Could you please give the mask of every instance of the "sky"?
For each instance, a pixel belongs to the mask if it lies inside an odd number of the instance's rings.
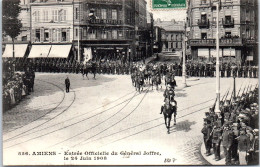
[[[152,10],[151,8],[151,4],[152,0],[146,0],[147,2],[147,7],[148,11],[153,13],[154,20],[158,20],[156,19],[159,18],[164,21],[169,21],[173,19],[175,19],[177,21],[183,21],[185,18],[186,14],[186,10],[181,10],[171,9],[170,11],[156,10]]]

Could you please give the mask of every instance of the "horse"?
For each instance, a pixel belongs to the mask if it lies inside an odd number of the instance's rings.
[[[162,89],[161,80],[161,76],[158,74],[154,75],[152,77],[152,89],[153,91],[153,87],[154,83],[156,86],[156,90],[158,90],[158,85],[161,85],[161,89]]]
[[[144,78],[143,76],[139,74],[138,76],[137,74],[135,80],[136,90],[140,91],[139,92],[140,94],[141,87],[143,92]]]
[[[176,82],[174,78],[174,75],[169,75],[165,77],[165,86],[167,85],[171,85],[169,86],[173,87],[173,89],[177,86]]]
[[[84,65],[82,72],[83,79],[84,81],[84,76],[85,74],[87,78],[89,81],[88,74],[90,72],[92,72],[94,76],[94,77],[92,78],[97,79],[95,78],[96,72],[95,64],[93,63],[88,63]]]
[[[170,123],[172,118],[172,114],[174,114],[174,125],[176,125],[176,119],[177,111],[176,106],[174,106],[169,102],[165,102],[165,103],[161,108],[161,113],[163,113],[166,127],[167,128],[167,132],[169,135],[170,131]],[[167,121],[168,119],[168,123]]]
[[[136,73],[134,72],[132,73],[131,74],[132,85],[135,87],[136,85],[136,79],[135,81],[136,77]]]

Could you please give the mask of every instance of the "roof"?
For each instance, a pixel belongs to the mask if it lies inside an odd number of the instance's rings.
[[[173,20],[169,21],[163,21],[157,20],[154,22],[154,26],[157,26],[162,28],[166,30],[167,31],[184,31],[184,22],[182,21],[177,21]]]

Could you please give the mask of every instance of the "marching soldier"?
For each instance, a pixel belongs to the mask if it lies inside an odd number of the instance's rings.
[[[212,138],[213,147],[215,158],[215,160],[218,160],[216,161],[220,160],[220,145],[222,137],[222,132],[221,123],[220,125],[217,121],[214,123],[215,125],[212,132],[213,140]]]
[[[201,131],[201,133],[203,133],[204,138],[204,142],[206,150],[206,155],[208,156],[210,155],[211,143],[211,132],[212,130],[211,121],[206,118],[204,118],[204,121],[206,121],[206,123]]]

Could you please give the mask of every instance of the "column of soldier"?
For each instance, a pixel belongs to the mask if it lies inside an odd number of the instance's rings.
[[[215,104],[213,106],[209,111],[205,113],[206,117],[204,120],[204,126],[202,130],[204,137],[204,142],[206,150],[206,155],[209,156],[212,152],[216,161],[221,160],[221,151],[223,147],[224,152],[224,156],[226,165],[255,165],[259,163],[259,125],[258,118],[259,114],[258,105],[258,86],[253,87],[252,85],[248,85],[248,86],[244,88],[241,95],[238,94],[242,90],[241,87],[236,98],[235,96],[234,98],[233,91],[230,100],[226,100],[229,93],[227,90],[220,103],[220,111],[221,111],[219,115],[214,112]]]
[[[3,62],[3,86],[2,90],[3,106],[3,110],[4,112],[8,110],[12,107],[19,103],[22,99],[24,96],[29,95],[32,90],[33,92],[34,81],[35,75],[34,71],[28,69],[24,72],[26,73],[19,72],[15,72],[14,68],[16,68],[13,63],[10,59],[4,59]]]
[[[131,69],[137,64],[131,63],[125,60],[105,59],[99,60],[95,59],[85,64],[82,62],[80,63],[75,60],[71,60],[58,58],[52,58],[30,59],[20,59],[18,57],[15,61],[15,65],[21,72],[23,68],[28,67],[38,72],[51,72],[80,73],[84,67],[85,68],[92,63],[95,63],[95,67],[98,74],[130,74]],[[224,63],[220,65],[220,73],[221,77],[230,77],[235,75],[237,77],[242,77],[247,78],[245,77],[256,78],[258,75],[258,66],[254,66],[244,65],[243,66],[229,63]],[[187,75],[193,77],[193,76],[198,77],[215,77],[215,64],[208,64],[200,62],[192,61],[187,61],[186,64],[186,71]],[[169,64],[164,63],[149,63],[153,65],[157,64],[160,71],[167,68],[175,71],[175,76],[182,76],[182,64],[173,63]]]

